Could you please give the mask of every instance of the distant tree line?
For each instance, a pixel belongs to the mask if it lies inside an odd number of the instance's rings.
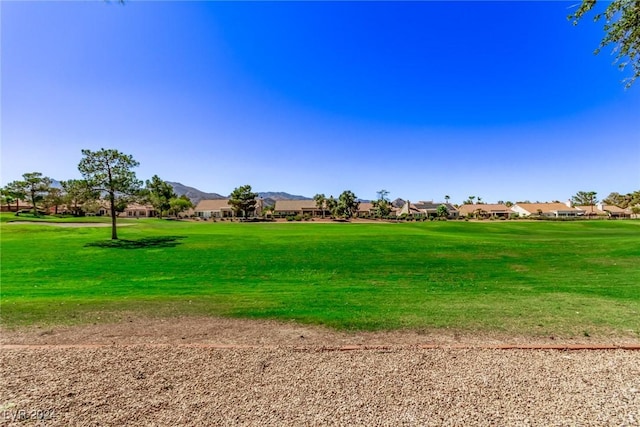
[[[7,205],[9,211],[12,203],[16,203],[17,212],[19,199],[30,202],[33,215],[38,216],[52,211],[58,215],[60,206],[65,206],[67,213],[76,216],[97,213],[106,203],[112,220],[112,239],[117,239],[116,217],[118,213],[123,212],[130,203],[150,204],[158,212],[160,219],[166,213],[171,212],[176,215],[194,206],[186,196],[177,197],[172,186],[155,175],[143,185],[142,181],[138,180],[133,169],[140,164],[131,156],[112,149],[102,149],[97,151],[82,150],[82,158],[78,166],[83,179],[73,179],[60,182],[60,188],[52,187],[53,180],[39,172],[33,172],[22,174],[23,179],[10,182],[1,189],[2,203]]]
[[[316,203],[316,207],[322,212],[322,217],[328,211],[332,217],[339,218],[349,219],[355,216],[358,210],[360,202],[354,193],[349,190],[344,190],[336,200],[333,195],[332,195],[327,198],[324,194],[316,194],[313,199]]]
[[[133,169],[140,165],[133,157],[112,149],[102,149],[97,151],[82,150],[82,158],[78,166],[83,179],[73,179],[60,182],[60,188],[52,186],[53,180],[39,172],[30,172],[22,175],[22,180],[12,181],[0,189],[1,203],[11,210],[11,204],[15,203],[17,212],[19,199],[30,202],[33,215],[41,215],[52,211],[57,214],[62,205],[70,215],[79,216],[97,212],[107,205],[112,221],[112,239],[117,239],[116,218],[118,213],[123,212],[130,203],[151,204],[160,218],[171,213],[175,215],[194,207],[188,197],[176,195],[171,185],[155,175],[144,183],[137,178]],[[355,217],[361,202],[351,190],[345,190],[338,197],[315,194],[314,200],[323,217],[327,211],[331,217],[349,219]],[[229,203],[236,216],[246,218],[255,213],[258,194],[252,191],[251,185],[244,185],[234,189],[229,198]],[[640,213],[640,190],[624,194],[613,192],[601,202],[605,204],[631,209],[634,214]],[[377,199],[372,202],[375,217],[384,218],[390,214],[394,205],[389,199],[389,191],[383,189],[377,192]],[[584,206],[593,206],[598,202],[595,191],[580,191],[570,198],[573,205]],[[470,195],[462,204],[483,204],[482,197]],[[437,208],[437,216],[447,217],[448,207],[443,204]],[[513,202],[497,202],[510,207]],[[265,212],[274,209],[266,206]],[[446,195],[447,205],[451,196]]]

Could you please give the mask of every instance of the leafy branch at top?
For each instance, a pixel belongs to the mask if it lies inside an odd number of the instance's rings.
[[[616,56],[615,62],[619,63],[619,68],[623,70],[630,65],[633,75],[625,80],[626,89],[631,87],[640,74],[640,0],[613,0],[603,12],[597,13],[594,17],[594,22],[605,19],[604,29],[606,33],[599,46],[594,53],[598,54],[606,46],[613,44],[613,52]],[[596,6],[596,0],[584,0],[575,13],[568,16],[575,26],[584,16]]]

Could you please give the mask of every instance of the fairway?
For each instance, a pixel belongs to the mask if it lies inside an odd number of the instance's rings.
[[[546,222],[512,221],[396,223],[277,223],[183,222],[160,220],[119,221],[121,241],[111,244],[109,228],[79,227],[56,227],[34,224],[8,224],[16,217],[3,214],[1,245],[2,326],[100,323],[118,321],[130,316],[172,317],[177,316],[214,316],[280,319],[350,330],[387,330],[392,329],[481,331],[534,336],[591,336],[607,334],[640,337],[640,221],[598,221]]]

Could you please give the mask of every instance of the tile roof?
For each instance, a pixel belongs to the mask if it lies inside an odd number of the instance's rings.
[[[581,206],[573,206],[576,208],[584,212],[588,215],[594,214],[599,215],[607,215],[607,212],[603,211],[604,210],[599,209],[597,205],[589,206],[591,205],[583,205]]]
[[[206,211],[214,211],[227,210],[232,208],[228,203],[228,199],[202,199],[197,205],[195,209],[196,212],[201,211],[199,212]]]
[[[466,204],[459,207],[458,209],[460,213],[465,215],[472,214],[479,209],[482,211],[489,213],[504,213],[502,212],[510,213],[514,212],[510,208],[503,204]]]
[[[304,209],[309,210],[318,209],[315,200],[277,200],[275,206],[274,211],[283,211],[287,212],[292,211],[300,211]]]
[[[427,211],[427,210],[432,211],[436,211],[440,205],[445,205],[449,211],[455,211],[457,210],[454,206],[449,203],[438,202],[428,201],[427,202],[423,201],[420,201],[416,203],[411,204],[417,209]]]
[[[627,214],[631,213],[631,209],[624,209],[614,205],[605,205],[602,207],[604,211],[614,213],[623,213]]]
[[[360,202],[359,206],[358,211],[363,212],[369,212],[374,209],[373,203],[369,202]]]
[[[513,206],[517,206],[532,214],[536,214],[539,210],[543,212],[554,212],[558,211],[569,212],[578,212],[579,210],[575,208],[567,206],[566,204],[558,202],[553,202],[551,203],[517,203]]]

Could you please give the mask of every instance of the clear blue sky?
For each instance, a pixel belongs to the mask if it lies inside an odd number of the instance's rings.
[[[138,178],[149,179],[152,175],[226,195],[238,185],[251,184],[256,191],[282,191],[309,196],[320,192],[335,196],[347,188],[363,199],[375,198],[377,190],[386,189],[392,198],[439,201],[447,194],[457,204],[472,194],[490,202],[501,200],[565,200],[579,190],[596,191],[601,198],[613,191],[624,193],[640,189],[640,82],[626,92],[621,81],[631,73],[618,71],[609,48],[597,56],[592,54],[603,34],[602,24],[586,19],[574,28],[566,18],[575,2],[240,2],[146,2],[130,0],[123,6],[113,2],[1,2],[2,131],[2,185],[35,170],[59,180],[80,177],[77,167],[83,149],[115,148],[139,160]]]

